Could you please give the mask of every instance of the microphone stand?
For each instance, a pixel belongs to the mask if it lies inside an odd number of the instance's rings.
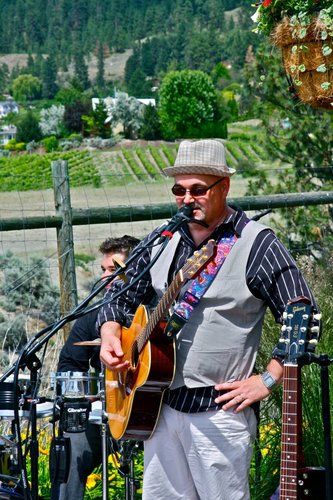
[[[183,225],[190,222],[194,222],[205,225],[206,224],[191,218],[193,208],[193,204],[182,207],[171,219],[168,223],[152,234],[144,246],[138,245],[131,255],[125,262],[123,268],[117,270],[92,291],[87,298],[82,301],[73,311],[59,320],[43,329],[33,336],[23,348],[19,354],[18,358],[13,367],[6,371],[4,375],[0,378],[0,382],[6,380],[8,376],[14,373],[14,397],[17,399],[19,370],[30,366],[30,359],[33,364],[36,360],[35,353],[39,351],[43,345],[47,343],[51,337],[67,323],[96,309],[119,297],[140,280],[143,275],[151,269],[162,253],[175,232]],[[130,263],[134,261],[144,250],[152,245],[158,239],[160,246],[154,258],[150,261],[148,265],[131,283],[127,285],[121,290],[112,295],[110,300],[98,302],[91,307],[86,308],[86,305],[108,284],[118,276],[124,272]],[[34,421],[33,428],[33,444],[32,448],[34,452],[31,456],[31,469],[34,476],[34,486],[30,493],[26,470],[25,461],[23,457],[18,407],[14,409],[15,425],[18,443],[18,459],[20,470],[22,475],[24,499],[38,500],[38,453],[35,452],[36,446],[38,451],[37,431],[35,431],[36,417],[36,408],[32,404]]]

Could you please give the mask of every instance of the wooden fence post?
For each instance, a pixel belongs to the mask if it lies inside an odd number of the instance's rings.
[[[60,215],[62,219],[61,227],[57,227],[57,237],[58,257],[61,307],[61,314],[63,315],[71,311],[77,304],[77,290],[74,255],[74,246],[72,220],[72,212],[70,196],[69,174],[67,161],[58,160],[51,163],[53,182],[56,215]],[[63,329],[65,339],[69,336],[70,324],[66,324]]]

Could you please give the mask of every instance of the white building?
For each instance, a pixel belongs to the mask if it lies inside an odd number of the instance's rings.
[[[6,145],[11,139],[16,139],[17,129],[14,125],[5,125],[1,127],[0,128],[0,146]]]
[[[11,98],[10,98],[6,101],[0,101],[0,118],[2,118],[6,116],[10,113],[17,113],[19,112],[19,108],[16,102]]]

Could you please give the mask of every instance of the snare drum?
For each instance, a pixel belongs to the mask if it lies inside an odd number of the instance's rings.
[[[91,401],[95,401],[100,398],[101,384],[101,380],[98,374],[92,374],[85,372],[78,372],[69,371],[65,372],[57,372],[51,374],[51,390],[53,389],[56,396],[62,396],[68,399],[84,398]]]

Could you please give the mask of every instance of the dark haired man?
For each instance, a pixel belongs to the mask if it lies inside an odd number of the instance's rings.
[[[100,430],[98,425],[89,422],[87,431],[82,433],[67,433],[71,441],[71,460],[69,476],[67,483],[57,484],[52,484],[52,500],[62,500],[83,499],[86,481],[88,476],[102,461],[102,454]],[[90,341],[96,339],[96,321],[98,309],[81,317],[75,322],[68,338],[61,351],[57,368],[57,372],[87,372],[91,367],[100,373],[101,367],[99,356],[99,347],[77,346],[72,344],[82,341]],[[125,261],[129,254],[139,242],[137,238],[127,235],[116,238],[109,238],[102,242],[99,249],[102,255],[101,263],[102,279],[112,274],[116,270],[115,261]]]

